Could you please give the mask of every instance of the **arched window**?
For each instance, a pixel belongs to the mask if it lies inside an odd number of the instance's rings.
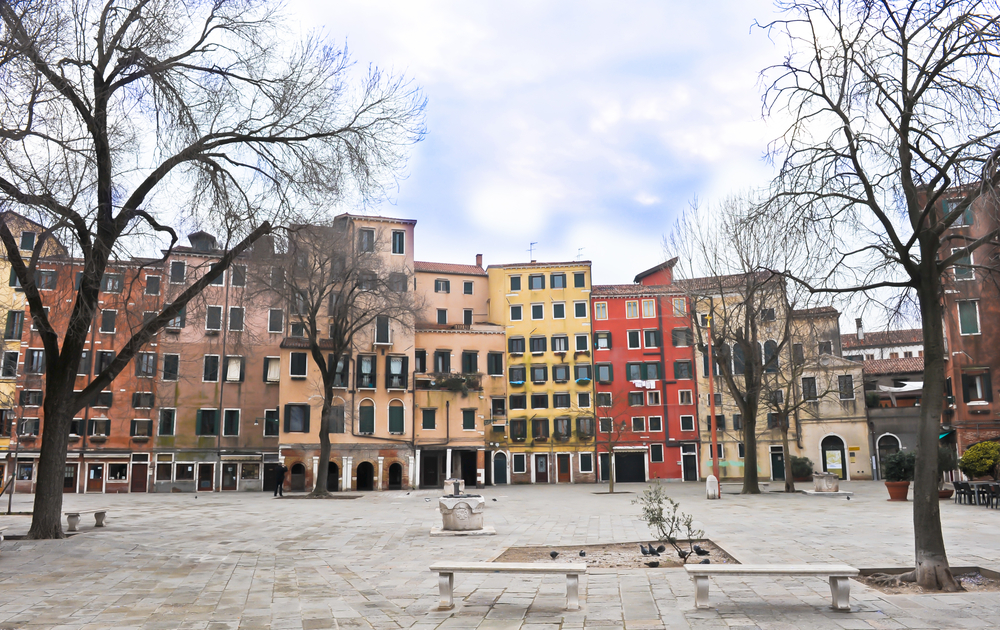
[[[389,434],[400,434],[404,433],[404,407],[402,402],[398,400],[392,400],[389,405]]]
[[[361,402],[359,410],[359,420],[358,431],[362,434],[374,434],[375,430],[375,408],[374,403],[367,399]]]
[[[772,340],[767,340],[764,345],[764,371],[767,373],[777,373],[779,369],[779,364],[778,347],[776,342]]]

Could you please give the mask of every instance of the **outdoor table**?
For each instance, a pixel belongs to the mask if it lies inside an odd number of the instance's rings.
[[[970,485],[973,491],[975,498],[975,505],[984,505],[980,498],[980,487],[986,486],[987,487],[991,486],[996,485],[997,482],[970,482]]]

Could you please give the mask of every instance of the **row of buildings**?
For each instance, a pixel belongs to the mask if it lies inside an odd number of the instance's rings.
[[[73,421],[65,472],[65,492],[272,491],[280,462],[290,468],[289,490],[311,490],[321,465],[327,467],[330,491],[441,487],[446,478],[463,478],[468,486],[514,483],[590,483],[614,477],[619,481],[698,480],[710,474],[716,456],[723,478],[742,478],[745,455],[742,418],[719,378],[710,386],[704,335],[711,306],[709,283],[673,278],[673,260],[637,274],[630,284],[592,285],[589,261],[484,265],[415,261],[413,220],[346,215],[337,219],[355,256],[371,256],[396,292],[411,293],[418,308],[412,318],[386,316],[355,336],[350,353],[326,358],[337,379],[330,421],[331,458],[319,462],[319,430],[324,388],[295,304],[268,281],[297,263],[275,253],[271,244],[240,259],[150,342],[123,374]],[[773,371],[795,386],[789,393],[803,400],[789,420],[789,453],[785,453],[779,424],[764,404],[757,422],[757,466],[762,478],[782,479],[784,456],[804,456],[846,479],[873,478],[882,444],[868,415],[866,361],[882,360],[855,354],[843,343],[836,309],[793,310],[778,289],[759,330],[764,355],[787,321],[796,337],[776,351]],[[103,278],[100,304],[76,381],[82,390],[145,321],[208,270],[222,253],[212,235],[198,231],[164,260],[136,259],[116,262]],[[0,471],[5,482],[14,475],[15,492],[32,492],[43,426],[44,353],[14,276],[0,295],[6,317],[0,389]],[[81,264],[50,238],[38,264],[37,282],[55,329],[65,328]],[[7,218],[25,254],[34,249],[41,227],[15,216]],[[978,402],[967,397],[974,387],[963,380],[963,398],[952,402],[957,417]],[[718,450],[711,450],[709,407],[715,402]],[[988,395],[989,371],[974,370]]]

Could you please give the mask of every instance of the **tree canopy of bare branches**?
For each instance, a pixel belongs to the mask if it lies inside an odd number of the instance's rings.
[[[33,0],[18,2],[0,1],[0,139],[0,201],[5,207],[47,226],[29,260],[23,260],[5,222],[0,224],[0,235],[44,342],[46,361],[45,423],[31,538],[61,537],[62,474],[71,417],[114,378],[156,331],[257,239],[277,226],[314,219],[339,200],[372,198],[396,175],[410,145],[422,136],[423,97],[405,79],[371,70],[359,86],[351,84],[348,52],[317,37],[288,42],[273,3],[244,0],[217,0],[195,4],[174,0]],[[178,238],[174,226],[208,224],[222,232],[227,251],[218,264],[136,332],[112,364],[81,392],[73,393],[75,372],[96,307],[102,275],[110,260],[143,244],[139,237],[173,247]],[[33,272],[46,238],[60,237],[85,263],[67,330],[56,332],[47,320]]]
[[[996,217],[991,218],[994,228],[975,240],[949,231],[973,202],[995,211],[1000,132],[1000,5],[993,0],[908,0],[781,0],[782,18],[764,26],[771,37],[787,42],[789,52],[782,62],[764,71],[764,110],[778,120],[788,120],[787,130],[772,146],[771,156],[780,169],[765,215],[801,235],[821,271],[815,273],[781,270],[815,292],[867,292],[888,288],[913,297],[918,304],[924,331],[924,381],[914,493],[916,570],[905,578],[931,589],[960,590],[949,568],[941,532],[937,493],[937,442],[944,383],[944,351],[941,301],[943,272],[976,249],[997,240]]]

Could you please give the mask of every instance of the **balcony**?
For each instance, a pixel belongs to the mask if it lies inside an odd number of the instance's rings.
[[[471,391],[482,391],[482,374],[476,373],[456,373],[450,372],[446,373],[434,372],[436,373],[417,374],[415,378],[416,382],[416,388],[423,390],[436,389],[461,393],[464,397]]]

